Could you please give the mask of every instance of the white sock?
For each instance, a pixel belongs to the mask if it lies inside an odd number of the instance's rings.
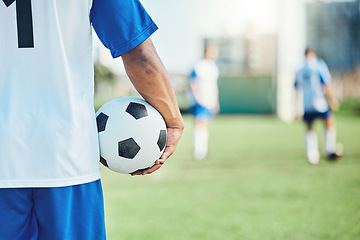
[[[332,128],[327,128],[325,132],[325,149],[327,154],[331,154],[336,153],[336,131]]]
[[[194,155],[196,159],[200,160],[205,158],[208,152],[208,142],[209,134],[208,130],[206,126],[196,126],[194,130]]]
[[[315,132],[311,130],[308,130],[306,133],[305,137],[306,149],[307,157],[310,163],[315,164],[317,164],[318,163],[320,159],[320,155],[318,149],[318,143],[317,136]]]

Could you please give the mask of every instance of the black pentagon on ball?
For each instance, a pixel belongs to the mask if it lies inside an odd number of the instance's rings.
[[[160,131],[157,143],[158,146],[160,151],[162,151],[166,144],[167,137],[166,132],[166,130],[160,130]]]
[[[140,150],[141,149],[139,145],[137,144],[133,138],[128,138],[128,139],[121,141],[118,144],[118,153],[120,157],[128,158],[129,159],[133,159]]]
[[[145,105],[138,103],[134,102],[130,102],[126,110],[126,112],[130,114],[132,116],[137,120],[144,117],[148,116],[148,113],[146,108]]]
[[[100,157],[100,161],[104,166],[109,167],[106,160],[101,156]]]
[[[108,116],[102,112],[96,117],[98,132],[101,132],[105,130],[107,121],[109,117],[110,116]]]

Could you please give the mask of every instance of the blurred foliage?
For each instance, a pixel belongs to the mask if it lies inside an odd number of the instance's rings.
[[[356,116],[360,116],[360,99],[345,99],[340,102],[340,109],[338,113],[335,114],[337,115],[347,115]]]
[[[94,65],[94,74],[95,82],[96,84],[103,83],[108,83],[112,85],[116,82],[118,76],[108,67],[98,62],[97,61]]]

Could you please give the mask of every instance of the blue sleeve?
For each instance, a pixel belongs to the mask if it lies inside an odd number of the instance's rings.
[[[299,85],[299,84],[298,81],[299,83],[298,79],[299,75],[298,77],[298,73],[297,73],[295,78],[294,85],[295,89],[298,89]]]
[[[318,67],[319,71],[320,81],[322,85],[328,85],[330,83],[331,79],[331,75],[329,69],[327,65],[323,60],[319,59],[319,65]]]
[[[323,76],[321,72],[319,70],[319,76],[321,85],[327,85]]]
[[[156,25],[138,0],[93,0],[93,4],[90,13],[92,24],[95,31],[103,45],[109,49],[114,58],[118,57],[134,48],[143,42],[153,34],[158,29]]]
[[[195,69],[193,69],[190,74],[189,77],[189,81],[191,82],[195,82],[197,77],[197,75]]]

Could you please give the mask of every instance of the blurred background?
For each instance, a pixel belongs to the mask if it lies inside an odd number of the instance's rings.
[[[202,57],[205,42],[209,42],[218,46],[219,50],[218,66],[220,70],[220,97],[221,113],[232,114],[274,114],[286,121],[293,120],[294,92],[293,85],[295,72],[303,63],[304,49],[311,46],[328,65],[333,75],[333,86],[338,99],[360,99],[360,18],[359,1],[331,1],[287,0],[188,0],[176,1],[143,0],[142,3],[159,27],[159,29],[152,37],[159,54],[171,76],[181,110],[185,113],[189,105],[187,94],[188,87],[187,78],[195,61]],[[113,60],[108,51],[96,41],[95,55],[97,62],[96,75],[97,89],[96,103],[97,107],[115,96],[135,94],[126,76],[120,59]]]
[[[142,0],[141,2],[160,28],[152,37],[159,54],[168,70],[186,125],[183,135],[174,154],[159,171],[148,176],[134,177],[118,174],[103,168],[103,182],[108,239],[197,240],[358,240],[360,235],[360,26],[360,1],[262,0]],[[337,140],[344,146],[344,156],[338,163],[327,161],[324,155],[324,125],[320,122],[314,126],[318,135],[321,160],[316,166],[308,163],[305,155],[304,124],[295,119],[295,101],[294,84],[295,72],[303,65],[305,47],[312,47],[329,66],[333,78],[332,86],[340,103],[340,111],[336,113]],[[220,114],[210,123],[209,153],[207,158],[196,162],[192,153],[194,119],[188,115],[189,99],[188,77],[195,62],[202,57],[204,44],[209,42],[216,45],[219,50],[218,65],[220,72],[219,86]],[[113,60],[109,52],[96,39],[95,44],[96,109],[109,100],[119,96],[138,95],[127,78],[120,58]]]

